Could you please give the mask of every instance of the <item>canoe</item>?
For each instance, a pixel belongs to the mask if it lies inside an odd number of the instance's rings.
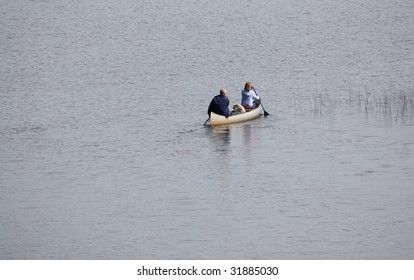
[[[243,122],[255,119],[261,116],[262,110],[261,106],[258,107],[245,113],[234,114],[231,116],[227,118],[225,116],[219,115],[213,112],[211,112],[210,119],[210,126],[214,126],[225,125],[236,123]]]

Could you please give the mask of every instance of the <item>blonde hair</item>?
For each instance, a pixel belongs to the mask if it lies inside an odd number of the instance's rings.
[[[253,88],[253,84],[251,82],[247,82],[245,85],[244,89],[247,91],[249,91]]]

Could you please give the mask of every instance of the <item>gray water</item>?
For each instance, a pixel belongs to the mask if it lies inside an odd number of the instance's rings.
[[[58,1],[1,0],[0,5],[0,259],[414,259],[414,132],[413,125],[414,23],[414,2],[410,0],[348,1],[246,1],[152,1],[112,0]],[[231,103],[239,101],[241,88],[247,80],[254,83],[269,116],[246,123],[218,128],[204,127],[208,103],[222,86],[228,90]]]

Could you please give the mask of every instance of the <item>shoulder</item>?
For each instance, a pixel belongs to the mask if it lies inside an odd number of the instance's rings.
[[[227,96],[219,95],[214,98],[219,102],[229,101],[227,100],[229,100]]]

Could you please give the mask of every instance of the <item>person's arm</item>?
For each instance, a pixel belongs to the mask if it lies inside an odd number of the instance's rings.
[[[228,97],[227,98],[226,96],[225,101],[226,99],[225,104],[223,112],[224,110],[224,114],[226,118],[232,115],[232,113],[229,108],[229,104],[230,104]]]
[[[209,107],[208,108],[208,112],[207,110],[209,117],[211,115],[211,111],[213,111],[213,108],[215,104],[214,103],[214,98],[210,103]]]
[[[252,88],[253,94],[254,95],[252,95],[255,100],[259,100],[260,98],[257,94],[255,90],[253,89],[255,88]]]
[[[225,114],[226,119],[227,117],[232,116],[232,113],[228,107],[227,108]]]

